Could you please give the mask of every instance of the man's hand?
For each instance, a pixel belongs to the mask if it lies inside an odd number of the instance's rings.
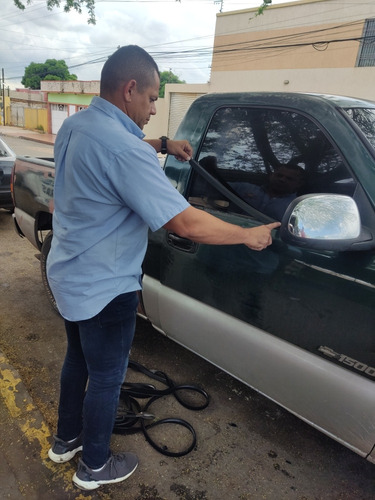
[[[193,154],[193,150],[191,146],[187,140],[172,140],[168,139],[166,144],[167,148],[167,154],[174,155],[177,160],[182,161],[189,161]],[[161,150],[161,139],[143,139],[155,149],[158,154]]]
[[[168,154],[174,155],[177,160],[182,161],[188,161],[191,159],[193,152],[192,148],[188,141],[184,140],[167,140],[167,150]]]
[[[264,249],[268,246],[272,244],[272,240],[271,233],[272,230],[277,228],[282,224],[279,222],[276,222],[256,227],[248,229],[248,240],[243,243],[252,250],[260,251]]]

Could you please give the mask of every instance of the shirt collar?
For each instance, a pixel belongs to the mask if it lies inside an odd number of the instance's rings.
[[[128,131],[142,139],[146,136],[142,131],[131,118],[123,112],[116,106],[99,96],[94,96],[91,102],[90,106],[92,106],[121,122]]]

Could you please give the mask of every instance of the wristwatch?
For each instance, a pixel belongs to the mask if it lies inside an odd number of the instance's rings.
[[[169,138],[165,136],[162,136],[160,137],[161,141],[161,154],[167,154],[167,141]]]

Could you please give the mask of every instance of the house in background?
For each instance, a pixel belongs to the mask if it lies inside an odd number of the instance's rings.
[[[94,95],[99,95],[100,85],[100,81],[41,81],[41,90],[46,93],[48,106],[48,132],[56,135],[63,121],[69,116],[89,106]]]
[[[95,95],[99,95],[100,87],[100,81],[41,81],[41,89],[47,97],[48,124],[47,133],[56,134],[65,118],[89,106],[92,99]],[[157,115],[145,126],[144,131],[147,137],[151,138],[166,135],[173,137],[183,116],[192,102],[201,95],[207,93],[207,86],[203,85],[191,85],[175,84],[176,90],[171,89],[166,91],[167,99],[160,97],[156,103],[157,111]],[[181,85],[184,89],[183,93],[179,92]]]

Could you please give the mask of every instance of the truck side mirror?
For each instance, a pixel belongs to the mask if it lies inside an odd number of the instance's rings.
[[[375,247],[374,237],[370,230],[362,226],[358,208],[353,198],[344,195],[330,194],[309,194],[295,199],[288,207],[283,217],[280,232],[280,237],[284,242],[301,247],[324,250],[343,251],[368,250]]]

